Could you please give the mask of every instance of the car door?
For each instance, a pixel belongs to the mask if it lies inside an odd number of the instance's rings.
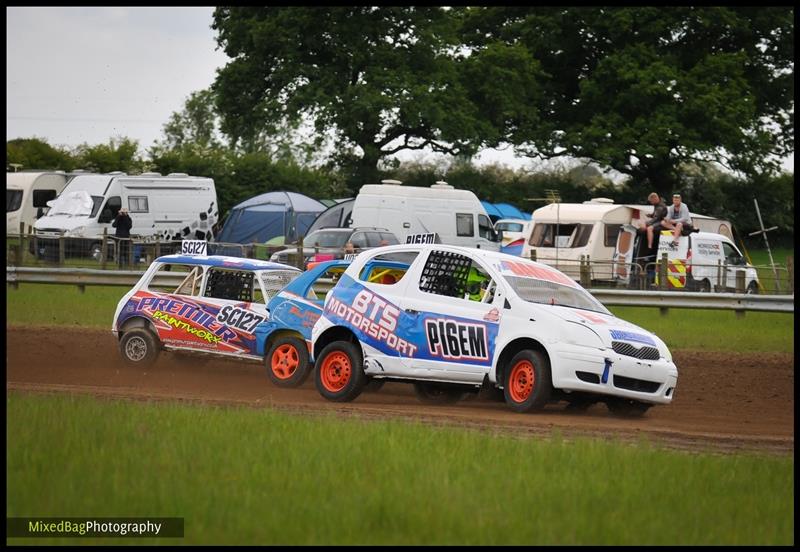
[[[397,336],[416,346],[415,354],[406,356],[402,365],[403,372],[412,378],[469,383],[480,383],[491,366],[499,324],[499,307],[495,303],[498,282],[484,266],[476,260],[464,254],[444,249],[433,249],[417,261],[418,269],[410,275],[404,296],[397,298],[397,304],[402,310],[402,323],[398,324]]]

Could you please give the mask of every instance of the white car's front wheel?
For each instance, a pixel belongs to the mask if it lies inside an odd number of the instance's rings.
[[[542,409],[549,400],[552,393],[551,373],[549,363],[545,355],[538,351],[532,350],[523,350],[516,354],[506,368],[504,379],[504,394],[506,403],[514,410],[518,412],[525,412]]]

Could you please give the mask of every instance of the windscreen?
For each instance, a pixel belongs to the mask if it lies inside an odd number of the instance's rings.
[[[505,279],[522,299],[529,302],[542,304],[564,306],[598,312],[610,315],[611,313],[598,301],[590,294],[582,288],[559,284],[555,282],[520,276],[505,275]]]
[[[343,247],[351,233],[349,232],[326,231],[322,230],[310,233],[304,241],[304,247]]]
[[[63,193],[51,202],[51,208],[47,215],[51,216],[58,215],[81,216],[90,216],[93,210],[94,201],[87,191],[81,190],[76,190]]]
[[[494,227],[498,230],[513,232],[523,232],[523,224],[518,223],[506,222],[501,223],[497,223]]]

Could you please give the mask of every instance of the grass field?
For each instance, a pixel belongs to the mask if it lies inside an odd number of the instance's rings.
[[[331,416],[299,416],[267,410],[101,400],[87,397],[7,394],[7,516],[168,516],[185,518],[185,538],[146,543],[289,544],[793,544],[793,457],[693,454],[658,449],[644,442],[634,445],[594,440],[526,439],[497,436],[460,428],[438,428],[407,422],[345,420]],[[9,539],[9,543],[101,544],[101,539]],[[143,540],[117,538],[118,543],[132,544]]]
[[[670,309],[667,316],[661,316],[659,309],[634,307],[611,307],[612,312],[624,319],[656,333],[673,349],[693,349],[748,352],[761,351],[793,352],[794,343],[793,332],[794,314],[750,312],[740,319],[733,312],[683,309]],[[79,293],[77,286],[33,284],[21,284],[16,291],[7,286],[7,323],[17,325],[71,325],[110,328],[116,304],[127,290],[120,287],[87,286],[85,293]]]

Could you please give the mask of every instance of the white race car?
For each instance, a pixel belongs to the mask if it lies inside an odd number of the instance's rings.
[[[360,253],[326,297],[324,311],[311,332],[317,390],[330,401],[350,401],[357,397],[370,380],[413,382],[417,396],[427,402],[455,402],[469,392],[501,390],[510,408],[521,412],[539,409],[549,402],[562,399],[579,408],[602,400],[612,412],[638,416],[655,404],[671,403],[679,374],[665,343],[652,333],[616,317],[575,281],[549,266],[497,252],[438,244],[392,246]]]

